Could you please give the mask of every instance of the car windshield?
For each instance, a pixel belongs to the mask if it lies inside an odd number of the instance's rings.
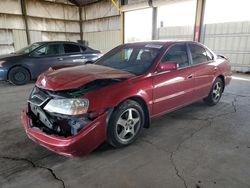
[[[138,75],[140,75],[146,72],[151,66],[158,55],[162,46],[163,45],[153,44],[145,44],[147,45],[134,46],[130,45],[126,46],[126,45],[115,48],[106,54],[95,63],[95,64],[109,67],[129,72]]]
[[[15,52],[15,54],[25,54],[29,53],[35,49],[41,46],[43,44],[41,43],[34,43],[21,49]]]

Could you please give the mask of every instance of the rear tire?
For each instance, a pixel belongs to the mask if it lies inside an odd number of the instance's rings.
[[[12,84],[17,85],[23,85],[30,81],[30,74],[28,70],[22,67],[15,67],[11,69],[8,74],[8,79]]]
[[[130,100],[126,100],[117,107],[111,116],[109,124],[107,130],[108,137],[107,139],[108,143],[116,148],[119,148],[127,146],[134,142],[136,140],[140,133],[145,121],[145,115],[143,110],[140,104],[139,105],[136,101]]]
[[[214,82],[210,92],[208,96],[209,97],[204,98],[204,101],[207,105],[212,106],[216,105],[220,100],[221,98],[224,86],[224,84],[221,78],[216,78],[216,80]]]

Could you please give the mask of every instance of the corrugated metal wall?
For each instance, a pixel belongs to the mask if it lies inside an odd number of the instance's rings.
[[[21,49],[22,47],[27,45],[27,39],[26,32],[23,30],[14,30],[16,29],[12,30],[13,35],[14,47],[16,49]]]
[[[229,57],[233,70],[244,72],[250,71],[250,21],[246,21],[242,22],[231,22],[227,23],[207,24],[205,25],[203,35],[202,42],[210,48],[214,50],[217,54],[221,54]]]
[[[26,0],[26,5],[29,31],[31,43],[39,41],[64,40],[73,41],[80,40],[80,27],[79,8],[71,4],[66,0],[61,0],[60,3],[45,1],[47,0]],[[83,30],[83,39],[87,41],[91,47],[98,49],[104,52],[106,52],[121,43],[120,28],[120,16],[118,11],[110,0],[105,0],[98,3],[89,5],[82,8]],[[27,40],[24,21],[22,15],[20,0],[0,0],[0,54],[9,53],[19,49],[27,45]]]
[[[193,40],[193,38],[194,26],[177,26],[173,27],[164,27],[158,28],[158,39],[173,40]]]
[[[66,40],[75,41],[80,40],[80,33],[79,14],[78,7],[71,4],[66,0],[59,3],[54,3],[46,1],[38,0],[26,0],[26,7],[28,19],[28,23],[31,43],[39,41],[56,40]],[[21,5],[20,0],[1,0],[0,5],[0,54],[10,53],[23,47],[27,45],[27,37],[25,32],[25,28],[24,21],[22,16]]]
[[[35,38],[40,38],[43,40],[73,40],[75,41],[80,39],[80,35],[79,14],[78,7],[74,6],[70,4],[56,4],[44,1],[30,0],[27,3],[27,10],[29,30],[34,31],[41,31],[40,33],[36,33]],[[38,37],[38,34],[41,34],[41,37]],[[30,39],[36,42],[36,39]]]
[[[101,50],[104,53],[108,51],[118,45],[121,44],[120,23],[120,16],[118,11],[115,7],[111,2],[110,0],[106,0],[90,5],[86,6],[82,9],[83,21],[83,39],[87,41],[91,47]]]
[[[21,8],[18,3],[20,2],[16,0],[1,0],[0,13],[0,54],[10,53],[14,51],[14,42],[13,29],[17,29],[21,30],[24,29],[24,24],[23,20],[21,16]]]
[[[89,32],[84,34],[84,39],[88,41],[90,46],[96,49],[98,49],[102,52],[104,53],[108,51],[116,46],[118,46],[120,43],[120,31],[118,30],[115,30],[113,31],[92,32]]]

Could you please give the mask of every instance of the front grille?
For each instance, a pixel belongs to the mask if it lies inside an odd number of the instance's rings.
[[[37,87],[35,87],[32,91],[29,98],[28,102],[35,105],[40,106],[42,106],[45,102],[49,100],[50,96],[43,91]]]

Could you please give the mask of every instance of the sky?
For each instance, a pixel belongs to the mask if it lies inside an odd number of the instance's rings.
[[[206,6],[204,22],[207,23],[220,23],[225,22],[244,21],[250,21],[250,0],[206,0]]]

